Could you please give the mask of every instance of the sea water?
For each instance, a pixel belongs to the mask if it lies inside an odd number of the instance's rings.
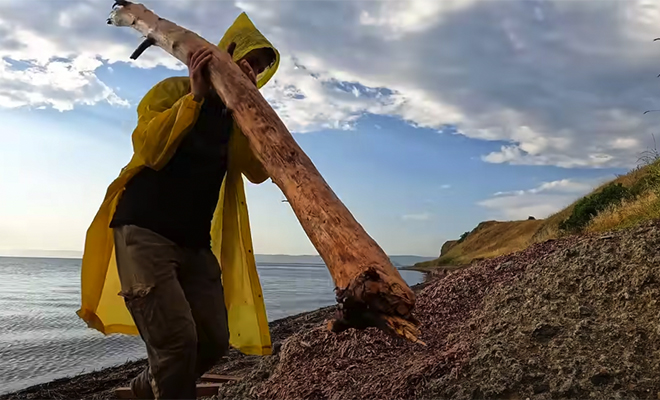
[[[80,259],[0,258],[0,394],[14,391],[56,379],[93,371],[146,357],[144,346],[139,337],[120,335],[106,336],[89,328],[75,313],[80,304]],[[271,264],[258,265],[269,321],[334,304],[333,283],[326,267],[322,264]],[[423,274],[411,271],[399,271],[410,286],[423,281]]]

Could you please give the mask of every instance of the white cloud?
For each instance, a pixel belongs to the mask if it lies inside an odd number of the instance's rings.
[[[546,195],[542,196],[511,196],[495,198],[483,201],[478,204],[492,211],[494,219],[503,220],[520,220],[525,219],[530,216],[537,218],[544,218],[560,210],[569,204],[572,197],[568,196],[553,196]]]
[[[322,129],[350,129],[352,123],[360,117],[371,105],[350,91],[334,90],[328,86],[332,83],[331,78],[322,72],[311,71],[298,65],[293,57],[283,56],[279,71],[271,83],[264,88],[263,93],[266,98],[275,109],[291,131],[304,132]]]
[[[444,190],[452,188],[451,187],[451,185],[447,184],[442,184],[440,188]]]
[[[565,179],[543,183],[532,189],[496,193],[490,198],[479,202],[478,205],[484,207],[492,212],[495,219],[514,220],[525,219],[530,216],[537,218],[545,218],[567,206],[578,198],[587,194],[597,186],[605,181],[605,178],[587,181],[578,181],[571,179]]]
[[[540,185],[538,188],[532,189],[529,192],[534,194],[542,192],[547,192],[552,191],[566,193],[578,193],[578,194],[586,192],[592,189],[593,185],[587,182],[577,182],[570,179],[564,179],[550,182],[546,182]]]
[[[10,63],[0,59],[0,107],[11,108],[30,106],[35,108],[49,106],[60,111],[71,110],[77,104],[91,105],[101,101],[106,101],[112,105],[125,107],[129,105],[127,101],[121,98],[110,88],[96,77],[94,72],[102,63],[97,60],[80,56],[68,61],[48,61],[44,63],[26,63],[25,69],[13,69]]]
[[[515,195],[519,196],[527,194],[538,194],[544,192],[573,193],[581,194],[587,192],[593,188],[592,182],[580,182],[569,179],[556,180],[558,181],[545,182],[535,188],[527,190],[522,190],[510,192],[498,192],[493,195],[497,197]]]
[[[416,0],[373,2],[289,2],[240,0],[233,3],[198,0],[182,0],[178,2],[146,4],[158,13],[215,41],[241,9],[247,10],[259,28],[278,46],[284,56],[280,72],[264,92],[287,125],[295,132],[307,132],[325,128],[348,129],[365,113],[396,116],[416,126],[437,129],[454,124],[460,134],[476,139],[503,142],[500,150],[481,156],[485,162],[524,165],[553,165],[563,167],[625,167],[634,164],[640,151],[648,145],[657,120],[650,114],[643,117],[642,110],[660,107],[660,99],[652,83],[657,72],[656,59],[660,46],[652,41],[660,21],[660,4],[650,0],[616,2],[545,0],[517,2],[463,0],[441,1]],[[104,101],[122,105],[121,98],[95,76],[97,64],[77,65],[75,60],[96,60],[107,65],[125,61],[141,38],[129,28],[108,27],[102,23],[109,10],[106,0],[83,0],[76,2],[25,0],[0,2],[0,58],[6,62],[0,76],[3,85],[15,80],[15,85],[3,93],[1,106],[70,107]],[[149,49],[134,65],[143,69],[160,65],[179,70],[183,65],[159,49]],[[16,75],[23,68],[7,64],[9,59],[30,63],[32,76]],[[24,82],[42,73],[50,74],[46,84],[31,86]],[[61,84],[55,74],[64,74],[66,68],[68,76],[60,81],[77,84]]]
[[[430,220],[433,216],[433,214],[424,212],[426,213],[408,214],[404,215],[403,214],[402,219],[406,221],[426,221]]]
[[[425,30],[437,23],[442,16],[459,10],[466,7],[475,2],[475,0],[447,0],[439,1],[417,0],[387,0],[378,2],[375,10],[366,9],[361,11],[359,20],[362,25],[383,28],[387,30],[391,39],[400,39],[402,35],[413,33]]]
[[[625,167],[633,165],[654,129],[654,121],[640,113],[660,102],[650,84],[656,74],[654,55],[660,48],[652,43],[651,29],[647,38],[636,31],[635,22],[651,28],[660,5],[645,0],[620,2],[568,2],[559,0],[521,2],[458,2],[459,6],[443,9],[444,2],[433,2],[427,19],[416,14],[415,2],[403,2],[399,4],[362,2],[336,2],[315,14],[310,5],[281,3],[253,9],[257,18],[262,18],[266,25],[286,28],[273,31],[285,52],[295,53],[300,63],[329,77],[373,87],[386,87],[392,91],[387,106],[373,106],[374,99],[369,99],[361,111],[399,116],[417,126],[437,129],[455,123],[460,134],[477,139],[507,142],[499,150],[482,156],[485,162],[524,165],[554,165],[567,168],[584,167]],[[400,9],[410,10],[410,19],[392,17],[402,13]],[[348,123],[355,119],[355,109],[346,113]]]
[[[263,94],[292,132],[302,133],[316,131],[322,129],[337,129],[346,130],[351,129],[356,121],[365,114],[388,115],[397,116],[416,126],[428,127],[436,125],[440,128],[439,120],[447,123],[457,122],[461,118],[451,106],[439,103],[428,97],[423,91],[411,88],[405,89],[401,92],[380,86],[369,86],[369,82],[347,73],[328,70],[318,63],[316,57],[306,54],[299,54],[298,58],[283,55],[277,75],[263,90]],[[304,64],[301,59],[308,60]],[[438,114],[444,117],[439,119]]]
[[[115,106],[128,106],[128,102],[122,98],[96,76],[96,71],[106,63],[126,62],[134,46],[139,42],[139,35],[113,29],[103,23],[109,11],[108,2],[97,0],[84,0],[80,2],[50,2],[36,1],[0,2],[0,107],[8,108],[25,107],[41,108],[50,107],[61,111],[73,109],[77,105],[92,105],[102,101]],[[139,60],[133,64],[142,68],[164,65],[170,68],[181,68],[181,64],[163,52],[157,50],[148,52]]]
[[[615,149],[635,149],[640,148],[640,142],[637,138],[623,137],[619,137],[621,138],[616,138],[612,140],[610,146]]]
[[[364,114],[393,115],[398,116],[416,126],[430,126],[438,123],[437,115],[445,115],[445,121],[458,121],[459,117],[450,106],[440,104],[427,97],[424,92],[414,89],[406,89],[405,93],[393,91],[385,87],[369,86],[364,81],[350,75],[324,69],[316,63],[316,57],[301,53],[300,57],[310,62],[305,64],[301,63],[299,59],[283,55],[277,75],[263,90],[263,94],[292,132],[302,133],[326,129],[352,129],[354,123]]]

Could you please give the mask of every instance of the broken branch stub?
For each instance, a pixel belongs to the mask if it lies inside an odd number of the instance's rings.
[[[324,180],[307,155],[303,152],[278,116],[258,90],[233,61],[229,54],[194,33],[158,16],[142,5],[120,0],[109,18],[109,24],[134,28],[145,36],[150,44],[156,45],[185,63],[189,53],[203,47],[212,48],[214,57],[209,63],[209,74],[213,86],[232,113],[238,125],[248,140],[251,148],[274,182],[282,191],[306,233],[326,264],[335,283],[338,306],[336,320],[330,323],[331,329],[336,332],[351,328],[377,327],[391,334],[417,342],[419,324],[412,315],[416,297],[384,252],[355,219]],[[134,54],[143,52],[148,46],[144,42]]]

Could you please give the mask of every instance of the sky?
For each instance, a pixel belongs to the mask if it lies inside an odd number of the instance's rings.
[[[277,74],[261,91],[343,203],[388,254],[438,255],[442,243],[474,228],[480,221],[542,218],[554,213],[603,182],[636,166],[640,153],[652,146],[660,113],[642,115],[645,110],[660,108],[660,41],[660,4],[651,0],[447,0],[319,1],[287,0],[145,0],[145,6],[217,44],[231,22],[244,10],[283,56]],[[131,157],[131,134],[136,122],[136,104],[153,85],[166,77],[187,75],[186,67],[160,49],[151,47],[137,62],[128,58],[142,39],[137,31],[105,25],[112,0],[0,0],[0,254],[25,253],[35,250],[80,252],[86,231],[102,201],[107,187]],[[255,252],[263,254],[317,254],[278,187],[269,181],[259,185],[246,184]]]

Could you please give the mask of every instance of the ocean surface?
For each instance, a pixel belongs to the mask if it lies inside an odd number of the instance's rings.
[[[79,307],[80,279],[80,259],[0,258],[0,395],[56,379],[93,371],[145,357],[146,353],[141,340],[137,337],[118,335],[105,336],[89,328],[74,314]],[[269,321],[334,304],[333,284],[327,268],[322,264],[288,264],[262,263],[258,265]],[[423,274],[412,271],[399,271],[410,286],[423,281]]]

